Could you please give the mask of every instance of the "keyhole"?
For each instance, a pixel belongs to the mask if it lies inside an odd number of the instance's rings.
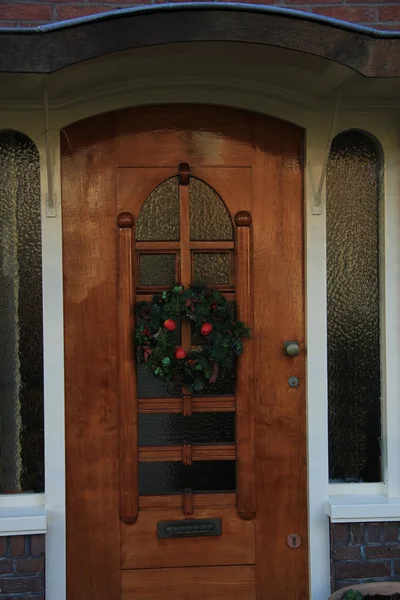
[[[287,543],[290,548],[294,548],[294,549],[299,547],[301,543],[301,539],[299,535],[297,534],[290,534],[287,539]]]

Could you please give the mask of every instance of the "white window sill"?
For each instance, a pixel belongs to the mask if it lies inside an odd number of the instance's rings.
[[[0,537],[4,536],[21,535],[25,534],[29,535],[46,533],[47,529],[47,518],[45,506],[30,505],[32,506],[0,506]]]
[[[390,498],[384,495],[376,494],[371,495],[354,495],[330,496],[329,500],[326,504],[326,512],[333,523],[350,522],[398,521],[400,521],[400,497]]]

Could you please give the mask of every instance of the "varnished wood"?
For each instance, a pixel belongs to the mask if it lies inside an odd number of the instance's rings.
[[[185,490],[183,494],[183,507],[182,505],[183,514],[187,516],[188,515],[192,515],[193,513],[194,508],[193,501],[193,494],[191,490]]]
[[[308,579],[307,502],[305,364],[304,352],[290,360],[282,355],[282,341],[297,340],[304,349],[304,302],[303,173],[303,132],[287,123],[271,120],[259,120],[255,118],[253,131],[255,145],[253,203],[252,215],[254,239],[254,337],[256,476],[257,488],[257,576],[258,598],[271,600],[281,597],[290,600],[307,599],[309,594]],[[301,547],[294,550],[286,545],[287,536],[293,532],[299,533],[303,541]],[[288,387],[287,380],[292,374],[300,378],[300,386],[293,390]]]
[[[133,303],[133,292],[135,284],[135,271],[133,262],[134,219],[131,213],[120,213],[117,220],[118,303],[118,383],[120,435],[119,452],[120,474],[120,518],[127,524],[132,524],[138,518],[138,421],[136,371],[136,362],[133,356],[133,347],[132,338],[135,325],[135,313],[132,309]]]
[[[117,386],[118,380],[116,221],[115,191],[114,116],[106,115],[67,128],[71,148],[61,134],[62,158],[63,242],[65,361],[66,483],[67,600],[120,600],[119,487],[119,466],[118,453],[119,425]]]
[[[198,508],[194,506],[192,518],[197,519],[222,518],[222,536],[198,537],[175,539],[158,539],[156,534],[158,521],[182,520],[182,496],[179,496],[180,504],[176,509],[141,511],[139,520],[132,526],[121,525],[121,564],[123,569],[152,569],[160,567],[180,567],[214,565],[255,564],[255,523],[251,521],[244,521],[238,516],[235,508]]]
[[[237,510],[241,518],[250,519],[254,517],[256,510],[255,485],[255,460],[253,386],[253,339],[244,341],[244,352],[238,357],[236,387],[236,435],[238,452],[237,461]],[[254,309],[252,271],[252,241],[251,216],[249,212],[241,211],[235,215],[235,223],[237,227],[236,236],[236,301],[237,317],[253,330],[253,313]]]
[[[283,341],[297,339],[304,350],[304,304],[302,182],[303,131],[287,123],[222,107],[188,106],[169,106],[127,110],[68,128],[84,137],[73,147],[79,150],[62,158],[69,182],[63,184],[64,258],[66,301],[67,461],[67,515],[68,536],[68,572],[76,588],[69,587],[69,600],[96,596],[96,600],[119,600],[117,532],[119,526],[123,569],[146,568],[150,579],[154,568],[199,565],[256,565],[257,600],[306,600],[308,596],[307,504],[304,352],[290,360],[282,354]],[[120,212],[130,212],[136,220],[141,206],[153,189],[168,177],[177,176],[177,165],[184,161],[191,165],[191,175],[207,182],[222,197],[233,220],[239,210],[252,215],[253,247],[253,288],[252,319],[254,375],[254,392],[248,403],[253,405],[254,420],[256,516],[248,522],[237,516],[236,494],[193,494],[193,518],[221,517],[224,529],[217,545],[199,537],[189,540],[157,540],[157,522],[163,518],[182,519],[182,495],[139,498],[140,516],[135,524],[127,525],[118,521],[118,422],[116,393],[118,348],[116,331],[117,315],[115,220]],[[182,398],[139,400],[139,412],[182,412]],[[235,397],[214,399],[192,398],[192,411],[235,409]],[[287,546],[287,536],[294,531],[303,538],[300,548],[293,550]],[[291,390],[286,383],[290,374],[300,377],[300,387]],[[242,435],[239,407],[238,444],[248,444]],[[150,293],[135,294],[137,301],[151,299]],[[107,119],[117,120],[117,138]],[[184,586],[176,591],[174,597],[184,594]],[[211,505],[210,496],[222,498]],[[241,511],[242,516],[251,516],[252,512]],[[231,291],[225,297],[236,298]],[[212,600],[218,592],[208,594]]]
[[[186,465],[190,465],[193,461],[226,460],[236,460],[236,444],[225,444],[211,445],[211,444],[197,445],[185,444],[181,446],[174,445],[158,446],[143,446],[139,447],[139,462],[160,462],[181,461]]]
[[[217,507],[227,507],[231,508],[236,506],[236,493],[221,493],[211,494],[201,493],[195,494],[194,492],[192,500],[194,509],[201,509]],[[182,500],[180,495],[162,495],[160,496],[143,496],[139,498],[139,504],[140,510],[167,509],[171,508],[178,509],[181,507]]]
[[[189,241],[189,247],[191,250],[210,251],[217,251],[230,250],[234,249],[234,242],[228,241]],[[151,250],[155,251],[176,250],[180,249],[180,241],[140,241],[135,243],[136,250]]]
[[[153,294],[147,293],[148,288],[146,285],[146,291],[141,292],[136,295],[136,302],[151,302],[153,298],[154,292]],[[229,291],[225,291],[218,286],[213,286],[220,290],[220,292],[225,299],[230,302],[235,302],[236,298],[236,294]],[[158,288],[158,293],[161,289],[163,290],[169,288],[166,286],[162,288]]]
[[[165,398],[143,399],[138,399],[138,408],[139,414],[164,413],[182,413],[189,417],[191,412],[234,412],[236,404],[235,397],[231,396],[221,397],[192,397],[189,395],[184,395],[183,398]],[[190,398],[190,410],[187,406],[185,409],[185,402],[187,405]]]
[[[173,598],[196,600],[212,599],[217,600],[255,600],[255,569],[251,566],[241,566],[227,567],[207,567],[171,569],[123,571],[122,576],[122,600],[162,600]]]

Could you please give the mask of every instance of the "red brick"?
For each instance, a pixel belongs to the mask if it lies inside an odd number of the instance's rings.
[[[97,5],[85,5],[87,6],[70,4],[72,5],[68,5],[56,6],[57,18],[56,20],[67,20],[87,16],[94,14],[106,12],[111,10],[109,7],[105,7]]]
[[[25,593],[25,594],[43,591],[43,579],[38,577],[12,577],[8,578],[4,578],[0,579],[0,594],[16,594]]]
[[[382,6],[378,7],[378,19],[382,21],[400,21],[400,6],[396,5],[398,6]]]
[[[371,546],[365,547],[365,555],[367,559],[375,559],[386,558],[390,559],[395,558],[400,558],[400,546],[396,544],[391,545]]]
[[[325,0],[317,2],[314,0],[284,0],[284,6],[289,6],[292,8],[294,7],[291,5],[312,5],[319,4],[317,5],[326,4],[334,4],[338,5],[339,4],[339,0]]]
[[[0,537],[0,558],[6,556],[6,537],[2,537],[4,536]]]
[[[390,561],[380,562],[369,561],[365,562],[347,561],[349,562],[337,563],[335,566],[335,576],[339,579],[355,579],[364,578],[385,577],[390,576]]]
[[[368,3],[377,5],[382,4],[387,4],[391,3],[396,4],[400,0],[350,0],[346,0],[346,4],[350,5],[353,4],[368,4]]]
[[[31,540],[31,555],[33,556],[37,556],[45,553],[45,537],[46,536],[37,534],[38,535],[32,535]]]
[[[385,524],[384,531],[385,541],[391,543],[389,542],[393,542],[393,543],[398,541],[399,529],[399,523],[395,522],[389,522]]]
[[[38,573],[42,573],[44,570],[44,558],[33,559],[35,558],[29,558],[27,559],[21,559],[16,561],[16,572],[20,574],[23,573],[31,573],[29,574]]]
[[[359,560],[361,557],[360,546],[335,546],[333,552],[333,558],[336,560]]]
[[[332,526],[331,533],[334,544],[346,544],[348,541],[348,524],[344,523],[338,523],[336,524],[332,524]]]
[[[17,557],[24,556],[25,554],[24,544],[25,540],[24,541],[24,536],[13,536],[10,538],[11,544],[11,554],[12,556]]]
[[[341,20],[353,22],[373,22],[376,18],[374,7],[348,6],[331,6],[323,7],[317,6],[319,7],[313,7],[313,12],[322,15]]]
[[[12,561],[10,560],[0,560],[0,574],[7,574],[12,573],[12,566],[13,568]]]
[[[21,20],[19,19],[28,20],[36,20],[47,21],[51,19],[51,6],[48,4],[39,4],[25,3],[27,4],[9,2],[5,4],[4,3],[0,4],[0,19]]]
[[[370,524],[367,526],[367,530],[368,542],[371,543],[376,543],[380,542],[381,538],[381,533],[382,529],[381,524],[378,523],[374,524]]]
[[[362,543],[364,536],[364,525],[361,523],[352,523],[350,527],[350,534],[351,544],[353,544],[357,545],[361,543]]]

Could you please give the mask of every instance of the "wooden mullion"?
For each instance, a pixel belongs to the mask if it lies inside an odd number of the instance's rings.
[[[232,250],[234,249],[234,241],[190,241],[189,245],[191,250],[194,250],[202,252],[209,252],[220,253],[221,251]]]
[[[176,462],[185,461],[187,445],[178,446],[176,445],[162,446],[139,447],[139,462]],[[223,445],[191,445],[191,460],[195,461],[228,460],[236,460],[236,444],[225,444]]]
[[[118,382],[120,428],[120,519],[127,524],[132,524],[137,520],[139,505],[138,476],[138,421],[136,371],[136,363],[133,358],[132,339],[132,332],[134,328],[135,313],[132,309],[132,299],[135,282],[135,272],[133,260],[134,218],[130,213],[121,213],[117,218],[118,278]]]
[[[136,302],[151,302],[153,298],[154,293],[158,293],[168,289],[168,286],[159,287],[155,288],[155,287],[144,286],[138,289],[137,292],[136,299],[135,297]],[[230,286],[227,291],[223,291],[225,290],[220,288],[222,287],[215,284],[214,288],[218,289],[223,297],[228,301],[236,302],[236,295]]]
[[[213,397],[209,397],[192,397],[191,401],[192,405],[192,412],[196,413],[201,412],[235,412],[236,401],[234,396],[217,396]],[[183,405],[183,398],[154,398],[150,399],[138,399],[138,410],[139,414],[172,413],[181,413]]]
[[[254,428],[253,357],[253,339],[245,340],[243,355],[238,356],[236,384],[236,438],[238,450],[237,455],[237,510],[240,517],[246,520],[252,519],[255,515],[255,451]],[[237,285],[236,296],[237,318],[244,322],[252,329],[254,308],[253,297],[252,264],[252,238],[251,215],[245,211],[235,214],[235,223],[237,227],[236,244],[236,279]]]
[[[201,493],[193,493],[193,508],[196,509],[212,508],[217,507],[232,508],[236,506],[236,494],[234,493],[217,493],[213,494]],[[140,510],[165,509],[180,509],[182,505],[182,497],[179,493],[174,495],[142,496],[139,499],[139,504]]]
[[[171,251],[178,250],[180,249],[180,241],[141,241],[135,243],[136,251],[145,252],[152,252],[167,253]]]

